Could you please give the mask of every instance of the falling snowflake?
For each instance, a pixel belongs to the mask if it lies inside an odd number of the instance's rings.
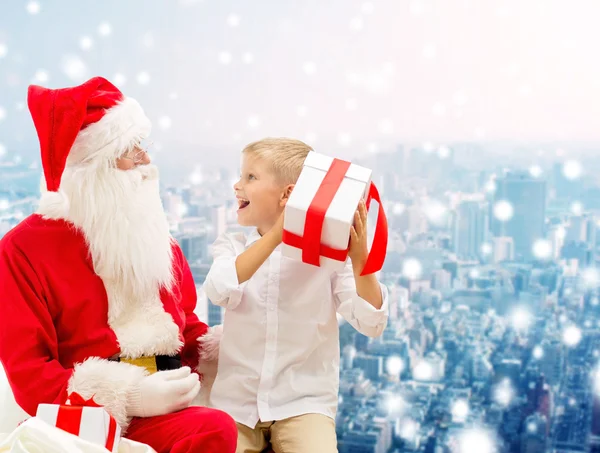
[[[469,413],[469,405],[467,401],[463,399],[459,399],[452,404],[451,411],[453,422],[461,423],[465,421]]]
[[[110,24],[106,22],[104,22],[100,24],[98,28],[98,32],[100,35],[105,37],[110,35],[112,32],[112,28]]]
[[[573,202],[571,206],[571,212],[575,215],[580,216],[583,212],[583,204],[580,202]]]
[[[0,122],[4,120],[6,118],[7,114],[6,109],[0,106]]]
[[[387,373],[393,376],[397,376],[403,371],[405,366],[403,359],[397,356],[392,356],[387,359],[386,363],[386,367]]]
[[[567,179],[571,180],[575,180],[581,177],[583,172],[583,168],[580,162],[574,160],[570,160],[565,162],[563,166],[563,174]]]
[[[515,330],[524,331],[528,329],[532,323],[533,317],[530,311],[525,307],[521,306],[515,308],[512,312],[510,316],[510,320],[512,325]]]
[[[88,69],[84,61],[78,57],[74,56],[66,56],[63,60],[63,65],[62,67],[63,71],[68,78],[74,81],[81,81],[87,78]]]
[[[158,123],[159,127],[163,130],[167,130],[171,128],[172,122],[171,118],[167,116],[163,116],[159,118]]]
[[[232,61],[232,54],[226,51],[223,51],[219,53],[218,58],[219,62],[224,65],[227,65],[231,63]]]
[[[196,185],[202,184],[203,178],[202,174],[199,168],[196,168],[192,173],[189,178],[191,184]],[[235,180],[234,184],[238,182],[236,181]]]
[[[121,73],[117,73],[113,78],[113,82],[116,86],[121,87],[125,85],[127,80],[125,75]]]
[[[600,284],[600,271],[595,268],[588,268],[582,271],[582,279],[584,286],[588,289],[597,288]]]
[[[537,424],[534,422],[529,422],[527,425],[527,431],[532,434],[537,432]]]
[[[422,146],[425,153],[431,153],[434,151],[435,147],[435,146],[432,142],[426,141],[428,142],[424,142]]]
[[[258,127],[261,123],[260,118],[256,115],[252,115],[248,118],[247,123],[249,128],[254,129]]]
[[[488,255],[492,253],[493,249],[490,243],[483,243],[481,247],[481,253],[484,255]]]
[[[432,108],[432,113],[436,116],[444,116],[446,112],[446,108],[444,104],[439,102],[438,102],[434,104]]]
[[[458,449],[453,451],[453,453],[496,453],[497,449],[492,434],[485,430],[478,428],[470,428],[461,432],[458,439]]]
[[[352,141],[352,137],[347,133],[340,133],[338,136],[338,143],[342,146],[349,146]]]
[[[227,23],[230,27],[234,28],[239,26],[241,20],[240,16],[239,16],[235,14],[230,14],[227,18]]]
[[[144,71],[143,71],[139,73],[138,72],[137,79],[138,84],[142,85],[146,85],[149,84],[150,80],[150,76],[148,72]]]
[[[82,50],[90,50],[93,46],[93,40],[89,37],[85,36],[81,38],[80,42],[80,46]]]
[[[539,360],[543,357],[544,353],[544,351],[542,347],[538,345],[539,346],[535,346],[532,352],[532,354],[535,359]]]
[[[399,396],[395,395],[391,395],[386,401],[386,405],[389,413],[397,415],[402,413],[406,407],[406,402]]]
[[[306,140],[309,144],[313,144],[316,142],[317,138],[317,134],[313,132],[307,132],[306,135]]]
[[[247,64],[251,64],[254,60],[254,57],[252,53],[250,52],[245,52],[242,57],[242,59],[243,63]]]
[[[407,278],[413,280],[418,279],[421,275],[423,270],[420,261],[414,258],[407,258],[403,263],[402,270],[402,274]]]
[[[513,217],[514,213],[514,209],[512,205],[509,201],[505,200],[500,200],[495,203],[493,208],[493,212],[495,217],[502,222],[509,221]]]
[[[562,226],[561,226],[556,229],[556,233],[555,233],[557,238],[562,240],[563,239],[566,237],[566,229]]]
[[[529,172],[531,176],[535,178],[539,178],[542,174],[543,172],[540,166],[538,165],[534,165],[530,167]]]
[[[34,78],[35,82],[43,84],[48,82],[49,78],[48,72],[44,70],[39,70],[35,72]]]
[[[379,124],[379,129],[381,133],[388,135],[392,133],[394,128],[393,123],[391,119],[386,118],[382,120]]]
[[[369,143],[367,146],[367,151],[370,153],[376,153],[379,151],[379,147],[377,143]]]
[[[540,259],[545,260],[551,257],[552,253],[552,244],[547,240],[541,239],[534,242],[533,248],[533,253],[536,258]]]
[[[424,381],[431,380],[433,376],[434,370],[432,364],[431,364],[425,360],[421,360],[415,367],[413,371],[413,375],[414,379]]]
[[[308,108],[304,105],[298,105],[296,109],[297,115],[300,117],[304,117],[306,116],[308,112]]]
[[[362,4],[361,10],[363,14],[372,14],[374,10],[374,6],[372,2],[366,2]]]
[[[0,158],[1,158],[6,155],[6,147],[2,144],[0,142]]]
[[[578,327],[574,326],[570,326],[563,330],[563,336],[562,336],[564,344],[570,347],[574,347],[581,341],[582,337],[582,332]]]
[[[176,207],[176,214],[180,217],[184,217],[189,212],[189,208],[188,207],[185,203],[181,202],[183,203],[178,203],[178,205]]]
[[[35,1],[31,1],[27,4],[26,8],[28,13],[32,15],[36,15],[40,12],[41,8],[39,2]]]
[[[392,213],[395,215],[400,215],[405,211],[406,207],[403,203],[394,203],[394,205],[392,207]]]
[[[4,58],[7,54],[8,53],[8,49],[6,45],[4,43],[0,43],[0,58]]]
[[[446,159],[450,156],[451,152],[450,148],[447,146],[443,145],[438,148],[438,155],[440,158],[441,159]]]
[[[447,218],[448,210],[444,204],[437,200],[428,200],[423,207],[423,211],[428,220],[433,224],[439,226],[443,226]]]
[[[353,98],[348,98],[350,99],[346,99],[345,104],[346,109],[347,109],[352,111],[357,110],[358,107],[357,100]]]
[[[493,395],[496,403],[503,407],[508,407],[513,400],[515,392],[509,379],[505,379],[498,385],[497,385]]]
[[[475,279],[479,278],[480,277],[480,273],[478,269],[472,269],[469,273],[470,278]]]
[[[311,76],[315,74],[317,70],[317,67],[315,63],[310,61],[305,63],[304,62],[303,69],[304,73],[307,75]]]
[[[364,27],[364,23],[363,18],[359,16],[352,18],[349,24],[349,28],[353,31],[359,31],[363,29]]]
[[[410,419],[405,419],[400,426],[400,430],[399,434],[401,438],[409,442],[414,441],[418,433],[419,426],[414,420]]]
[[[9,209],[10,207],[10,202],[6,199],[2,198],[4,199],[0,199],[0,211],[4,211]]]

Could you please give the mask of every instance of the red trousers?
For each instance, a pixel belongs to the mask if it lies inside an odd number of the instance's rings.
[[[125,437],[131,440],[147,444],[159,453],[235,453],[237,442],[237,428],[233,419],[227,413],[217,410],[204,407],[191,407],[181,411],[166,415],[147,418],[134,418],[128,428]]]

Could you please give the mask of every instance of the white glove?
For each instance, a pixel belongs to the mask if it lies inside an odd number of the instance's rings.
[[[200,388],[199,376],[191,371],[189,367],[183,367],[175,370],[161,371],[145,377],[127,393],[127,415],[137,417],[149,417],[168,414],[187,408],[199,392]]]

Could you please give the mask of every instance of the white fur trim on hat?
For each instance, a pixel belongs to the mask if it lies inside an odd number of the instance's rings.
[[[52,192],[48,191],[43,193],[40,199],[37,213],[47,218],[54,219],[63,219],[68,217],[70,205],[69,200],[65,193],[59,190],[58,192]]]
[[[135,143],[149,136],[151,129],[151,122],[138,102],[131,98],[125,98],[116,105],[108,110],[102,118],[79,132],[67,159],[67,164],[74,164],[87,161],[108,160],[116,159],[120,156]]]

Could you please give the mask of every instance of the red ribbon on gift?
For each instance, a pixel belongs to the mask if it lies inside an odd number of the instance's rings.
[[[299,236],[286,230],[283,231],[282,242],[288,245],[302,250],[302,261],[319,267],[321,256],[338,261],[343,261],[347,259],[349,249],[337,249],[321,244],[321,239],[323,224],[327,211],[337,192],[351,163],[338,159],[334,159],[318,189],[307,211],[303,236]],[[387,221],[376,185],[371,183],[365,204],[368,211],[372,200],[376,201],[379,206],[376,226],[372,246],[368,256],[367,261],[361,275],[366,275],[379,271],[383,266],[387,249],[388,233]]]
[[[92,398],[85,400],[79,393],[74,392],[68,395],[69,405],[60,405],[58,412],[56,424],[57,428],[61,429],[77,436],[79,435],[81,422],[83,411],[83,407],[92,407],[101,408],[102,406],[98,404]],[[109,415],[109,428],[105,448],[112,451],[113,446],[115,441],[117,425],[115,419]]]

